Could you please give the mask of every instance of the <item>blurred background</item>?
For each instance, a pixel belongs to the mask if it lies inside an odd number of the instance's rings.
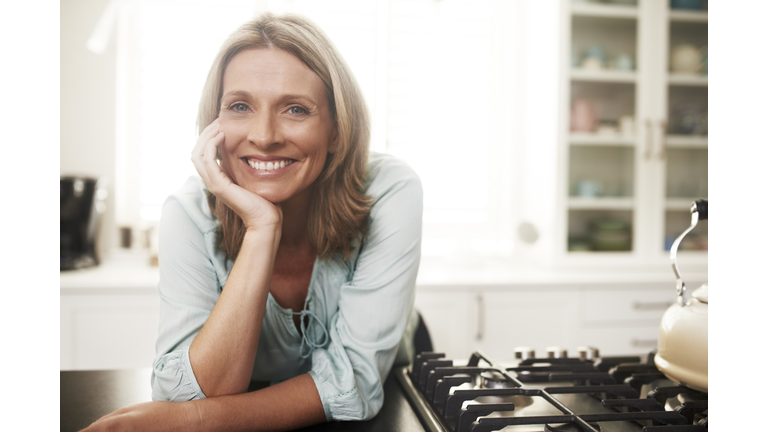
[[[262,11],[304,14],[322,27],[347,60],[364,92],[373,122],[371,149],[405,159],[420,175],[425,191],[424,236],[416,302],[429,327],[437,349],[459,358],[477,347],[498,358],[511,357],[514,346],[598,345],[605,354],[644,353],[655,346],[660,317],[674,298],[675,277],[669,266],[669,247],[690,224],[690,202],[708,195],[708,2],[687,0],[462,0],[62,0],[61,5],[61,146],[62,210],[66,199],[88,209],[62,214],[61,369],[137,367],[151,364],[157,327],[157,225],[163,200],[195,173],[188,156],[196,140],[195,116],[205,78],[219,45],[238,26]],[[707,280],[708,225],[703,220],[681,245],[680,264],[693,287]],[[67,228],[84,219],[89,233]],[[509,330],[528,326],[524,335]]]

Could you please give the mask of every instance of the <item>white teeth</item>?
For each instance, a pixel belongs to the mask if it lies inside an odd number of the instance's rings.
[[[282,160],[278,162],[259,162],[251,160],[248,160],[248,164],[253,168],[259,170],[265,170],[267,171],[280,169],[289,165],[294,161],[288,160]]]

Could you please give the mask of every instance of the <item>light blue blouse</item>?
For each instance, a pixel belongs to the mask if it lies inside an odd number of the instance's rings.
[[[405,365],[413,356],[413,338],[418,320],[413,304],[416,278],[420,259],[423,200],[421,183],[415,172],[404,162],[389,155],[373,153],[369,161],[369,173],[364,186],[373,203],[370,218],[370,233],[345,262],[339,253],[328,260],[315,260],[302,319],[308,322],[302,337],[295,327],[291,310],[280,307],[270,294],[268,298],[252,375],[253,380],[275,383],[308,372],[315,382],[328,420],[365,420],[376,416],[383,403],[383,383],[395,361]],[[217,221],[209,211],[203,179],[194,176],[164,203],[159,231],[160,295],[160,322],[152,380],[152,396],[154,400],[186,401],[205,397],[196,380],[188,355],[189,346],[209,316],[225,284],[233,264],[216,245]]]

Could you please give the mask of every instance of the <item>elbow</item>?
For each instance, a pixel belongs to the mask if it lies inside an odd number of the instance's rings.
[[[365,421],[374,418],[380,411],[383,405],[383,393],[379,392],[369,397],[359,394],[357,390],[353,389],[347,393],[333,399],[331,403],[332,420],[355,421]]]
[[[183,353],[173,353],[160,357],[154,366],[151,379],[152,395],[152,400],[157,401],[163,401],[180,402],[206,398],[196,381],[194,376],[186,366],[183,357]]]

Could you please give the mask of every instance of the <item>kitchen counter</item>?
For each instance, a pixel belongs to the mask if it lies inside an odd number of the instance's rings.
[[[151,368],[129,370],[69,371],[60,371],[60,432],[80,431],[99,418],[121,407],[151,400],[151,391],[150,384]],[[394,432],[407,432],[424,430],[397,382],[392,372],[384,384],[385,400],[381,411],[373,420],[362,422],[332,422],[301,429],[306,432],[313,431],[339,432],[345,431]]]
[[[675,277],[670,264],[645,268],[632,267],[628,268],[612,265],[597,268],[567,269],[546,268],[538,265],[513,265],[497,260],[468,263],[450,263],[424,257],[421,262],[417,282],[417,289],[438,287],[442,289],[453,287],[463,289],[468,286],[479,286],[504,288],[556,286],[562,288],[579,285],[614,287],[629,284],[639,285],[665,283],[674,287]],[[101,265],[90,268],[60,272],[60,293],[64,295],[95,294],[156,294],[159,277],[159,268],[150,264],[148,251],[116,249],[106,256]],[[706,267],[681,264],[685,282],[699,282],[708,280]]]

